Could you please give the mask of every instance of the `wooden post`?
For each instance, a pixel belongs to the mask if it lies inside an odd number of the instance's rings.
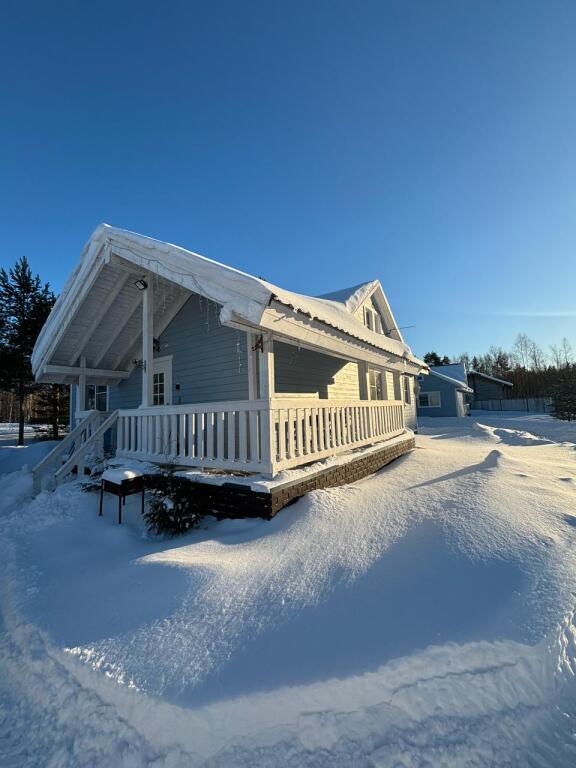
[[[259,358],[259,398],[269,400],[274,396],[275,387],[274,374],[274,355],[272,334],[268,332],[262,334],[262,347]]]
[[[142,396],[141,401],[142,407],[152,406],[153,402],[153,321],[154,305],[153,284],[151,275],[147,275],[146,280],[147,284],[147,288],[142,291],[143,295],[142,336]]]
[[[259,355],[259,351],[257,347],[259,336],[253,333],[247,333],[247,350],[248,372],[248,399],[253,400],[258,399]]]
[[[363,362],[358,363],[359,373],[359,392],[361,400],[370,400],[370,392],[368,376],[369,376],[367,363]]]
[[[77,412],[86,411],[86,376],[85,372],[86,366],[86,358],[83,354],[80,359],[80,370],[78,383],[77,400]]]
[[[260,418],[261,438],[261,457],[264,464],[268,464],[268,474],[273,477],[276,460],[276,430],[275,415],[271,411],[272,399],[275,391],[274,374],[274,355],[272,334],[268,332],[262,334],[262,342],[258,360],[259,366],[258,386],[260,399],[267,401],[264,405]]]

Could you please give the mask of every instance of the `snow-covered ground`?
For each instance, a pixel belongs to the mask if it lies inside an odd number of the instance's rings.
[[[576,428],[541,416],[483,414],[467,419],[428,419],[422,425],[416,451],[356,485],[312,493],[270,521],[210,521],[184,538],[162,541],[145,537],[138,519],[138,499],[127,500],[127,525],[116,526],[113,499],[98,519],[96,495],[82,493],[75,482],[31,500],[29,472],[5,474],[0,481],[0,765],[5,766],[210,766],[322,767],[569,766],[576,764],[576,631],[574,623],[576,572]]]

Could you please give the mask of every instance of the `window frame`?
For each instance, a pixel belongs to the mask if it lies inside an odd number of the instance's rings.
[[[107,412],[109,409],[109,386],[107,385],[87,384],[85,388],[85,404],[86,410],[97,410],[103,412]],[[104,395],[105,395],[105,408],[103,409],[98,408],[98,397]],[[90,394],[90,390],[93,390],[93,407],[90,407],[90,402],[91,398]],[[97,392],[99,388],[101,391]]]
[[[383,372],[375,368],[368,367],[368,399],[371,401],[383,401],[385,392],[385,384],[383,380]],[[380,397],[372,397],[373,389],[375,390],[377,395],[380,394]],[[374,384],[372,382],[372,376],[373,374],[376,380]]]
[[[404,379],[403,384],[403,396],[405,404],[410,405],[412,404],[412,389],[410,379],[411,377],[405,374],[403,378]]]
[[[442,408],[442,400],[440,391],[431,391],[429,392],[420,392],[418,396],[418,408]],[[438,404],[430,404],[430,396],[435,394],[438,398]],[[426,397],[428,399],[428,403],[426,405],[422,404],[421,399],[422,397]]]

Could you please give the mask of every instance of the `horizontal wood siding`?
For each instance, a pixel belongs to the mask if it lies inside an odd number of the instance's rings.
[[[360,398],[359,369],[357,362],[349,362],[327,355],[280,342],[274,342],[275,389],[278,394],[306,394],[322,398],[349,399],[356,400]]]
[[[407,376],[410,388],[410,403],[405,402],[404,411],[405,425],[412,430],[417,430],[417,425],[416,388],[415,386],[416,380],[414,376]]]
[[[423,377],[423,381],[420,384],[420,392],[439,392],[441,397],[441,407],[423,407],[418,406],[417,411],[418,415],[424,417],[454,417],[460,415],[458,409],[458,390],[456,386],[431,374]]]
[[[172,356],[172,380],[173,388],[171,404],[175,405],[193,403],[245,400],[248,395],[247,338],[245,333],[219,325],[220,306],[197,295],[192,295],[159,338],[159,349],[155,353],[155,357]],[[110,387],[110,409],[139,407],[141,401],[141,369],[135,369],[127,380],[115,387]]]
[[[468,375],[469,384],[474,390],[474,399],[478,400],[499,399],[507,398],[512,395],[512,388],[494,381],[472,374]]]

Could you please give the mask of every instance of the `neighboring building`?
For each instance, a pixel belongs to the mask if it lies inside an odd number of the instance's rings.
[[[502,379],[491,376],[487,374],[471,370],[467,375],[468,386],[473,390],[472,399],[472,407],[474,407],[474,402],[478,401],[499,400],[510,398],[513,384]]]
[[[465,366],[461,364],[451,364],[440,366],[430,366],[429,376],[419,376],[419,384],[418,405],[417,412],[419,416],[461,417],[468,414],[468,406],[466,396],[472,393],[472,389],[468,387],[467,383]]]
[[[37,382],[66,383],[72,385],[72,454],[61,469],[57,463],[57,481],[76,467],[82,468],[90,443],[99,446],[105,431],[119,457],[208,469],[260,474],[273,479],[278,472],[339,454],[353,457],[352,450],[404,435],[412,439],[406,428],[416,426],[415,378],[428,367],[413,355],[403,338],[378,280],[317,298],[296,294],[184,249],[102,224],[93,234],[38,338],[31,361]]]

